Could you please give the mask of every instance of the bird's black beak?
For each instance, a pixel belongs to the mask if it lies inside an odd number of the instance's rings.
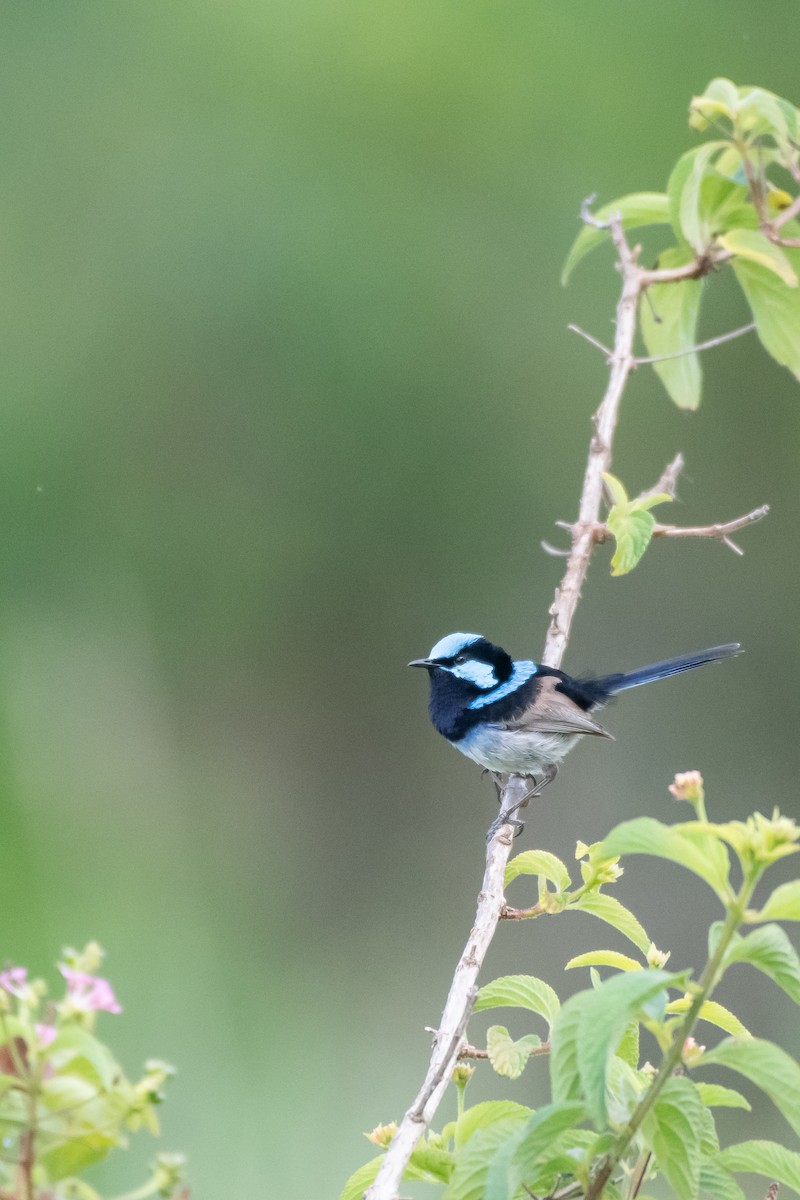
[[[437,665],[434,660],[424,659],[411,660],[407,665],[410,667],[415,667],[430,668]]]

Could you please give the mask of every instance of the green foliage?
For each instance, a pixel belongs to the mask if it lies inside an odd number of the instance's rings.
[[[474,1008],[476,1012],[499,1007],[517,1007],[527,1009],[544,1017],[549,1027],[553,1024],[560,1007],[558,996],[550,985],[532,976],[517,975],[498,978],[480,989]]]
[[[694,277],[649,284],[649,301],[640,307],[639,324],[650,357],[667,358],[652,365],[673,401],[680,407],[694,410],[700,402],[701,372],[697,353],[687,353],[696,343],[696,328],[704,291],[701,278],[718,265],[730,264],[751,310],[759,338],[772,357],[800,378],[800,250],[796,246],[800,226],[780,216],[793,200],[772,177],[788,170],[798,179],[800,114],[793,104],[761,88],[736,86],[728,79],[715,79],[690,105],[690,125],[699,132],[712,131],[715,136],[682,154],[669,176],[666,193],[637,193],[619,198],[597,210],[594,218],[602,224],[619,213],[625,232],[651,225],[670,225],[677,244],[660,253],[658,270],[670,270],[683,265],[695,268]],[[568,255],[563,275],[564,283],[584,256],[608,239],[608,230],[588,225],[581,230]],[[637,539],[646,542],[642,528]]]
[[[669,502],[673,497],[663,493],[630,499],[622,483],[611,474],[605,473],[603,478],[613,497],[614,502],[606,519],[607,528],[615,538],[616,549],[611,561],[612,575],[624,575],[634,568],[644,553],[652,536],[655,520],[650,509],[659,504]]]
[[[677,407],[695,410],[700,402],[702,375],[699,354],[688,352],[697,342],[696,333],[703,288],[702,281],[692,279],[673,283],[655,284],[649,290],[649,302],[643,305],[640,312],[640,328],[649,356],[665,359],[652,365]],[[664,268],[682,266],[693,260],[688,248],[677,247],[666,251],[660,256],[659,265]]]
[[[66,950],[59,968],[67,986],[61,999],[48,999],[45,982],[28,979],[26,968],[10,966],[0,973],[0,1123],[6,1153],[0,1161],[3,1195],[22,1198],[32,1181],[53,1200],[77,1197],[86,1200],[100,1200],[97,1192],[78,1176],[106,1157],[112,1149],[126,1146],[128,1134],[144,1127],[156,1135],[159,1130],[156,1108],[172,1068],[157,1060],[147,1061],[143,1076],[136,1082],[129,1081],[112,1052],[94,1033],[98,1012],[121,1012],[109,983],[96,974],[103,955],[97,943],[90,943],[82,953]],[[173,1195],[183,1175],[183,1158],[178,1155],[160,1154],[153,1165],[151,1179],[135,1193],[137,1197]],[[15,1165],[26,1158],[31,1166],[23,1168]]]
[[[673,1077],[666,1082],[645,1121],[643,1128],[645,1141],[677,1196],[682,1200],[691,1200],[698,1195],[701,1160],[701,1134],[704,1106],[695,1086],[689,1079]]]
[[[744,1200],[737,1173],[760,1172],[800,1191],[800,1155],[771,1142],[750,1142],[720,1150],[713,1108],[751,1108],[738,1090],[698,1076],[725,1066],[769,1095],[795,1132],[800,1134],[800,1066],[781,1048],[750,1033],[735,1014],[710,996],[727,969],[746,962],[770,977],[797,1000],[800,981],[799,959],[779,925],[763,924],[743,937],[738,929],[770,912],[796,917],[798,885],[791,882],[776,888],[759,914],[748,906],[762,873],[796,848],[800,830],[785,817],[756,814],[746,821],[715,824],[707,819],[701,776],[691,773],[676,777],[672,794],[693,804],[697,819],[668,826],[648,818],[620,823],[601,843],[577,845],[582,883],[576,886],[563,862],[541,851],[526,851],[508,864],[507,883],[534,876],[541,901],[523,914],[531,917],[583,911],[603,918],[636,944],[643,961],[615,950],[599,949],[569,959],[566,969],[589,968],[593,985],[561,1003],[553,987],[531,975],[505,975],[483,986],[474,1013],[510,1006],[548,1021],[550,1044],[531,1031],[514,1040],[504,1026],[490,1026],[485,1036],[489,1066],[501,1077],[517,1081],[535,1049],[537,1071],[546,1057],[552,1101],[535,1111],[511,1100],[485,1101],[462,1110],[442,1131],[419,1141],[404,1178],[445,1184],[444,1200],[520,1200],[525,1196],[543,1197],[561,1189],[596,1200],[600,1179],[606,1200],[630,1200],[631,1181],[643,1170],[645,1179],[659,1175],[678,1200]],[[667,955],[656,949],[629,910],[603,890],[623,875],[617,855],[630,853],[665,859],[700,876],[724,904],[727,917],[709,928],[709,959],[695,984],[686,973],[663,970]],[[348,1180],[341,1200],[357,1200],[374,1177],[381,1159],[373,1159]],[[698,1045],[691,1035],[698,1020],[731,1034],[710,1049]],[[661,1054],[659,1066],[639,1065],[641,1029],[653,1036]],[[738,892],[729,883],[731,854],[737,859],[743,876]],[[376,1128],[369,1139],[385,1148],[395,1127]],[[463,1090],[472,1071],[458,1067],[459,1088]],[[612,972],[601,980],[598,967]]]

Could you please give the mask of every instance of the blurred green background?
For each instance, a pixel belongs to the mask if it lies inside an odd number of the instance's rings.
[[[596,253],[564,292],[557,279],[583,197],[662,188],[674,159],[696,139],[686,126],[687,101],[718,73],[800,99],[795,2],[595,2],[302,0],[29,0],[2,8],[2,417],[0,421],[3,956],[46,972],[63,944],[99,938],[126,1014],[103,1023],[130,1070],[155,1053],[178,1064],[161,1144],[189,1153],[194,1197],[333,1195],[370,1152],[359,1131],[399,1115],[418,1087],[451,971],[471,922],[493,789],[428,726],[424,680],[403,666],[451,629],[479,629],[520,656],[539,653],[560,564],[538,547],[576,507],[590,420],[605,381],[602,357],[565,329],[572,320],[609,340],[617,283],[608,251]],[[625,399],[614,467],[632,490],[650,485],[679,448],[688,461],[673,519],[701,524],[772,503],[770,519],[742,536],[744,561],[712,543],[659,544],[630,578],[612,580],[600,551],[579,612],[565,666],[607,672],[731,638],[745,643],[744,659],[629,696],[606,718],[618,741],[581,746],[531,816],[520,847],[539,845],[566,856],[628,815],[677,816],[666,789],[675,770],[702,767],[713,813],[722,819],[777,805],[796,813],[799,385],[747,337],[707,355],[705,401],[696,416],[675,410],[650,371],[639,371]],[[618,891],[677,965],[698,963],[715,904],[680,871],[634,859]],[[616,939],[589,918],[501,929],[485,975],[531,970],[566,992],[586,982],[561,973],[570,955]],[[738,967],[725,995],[754,1030],[799,1050],[795,1009],[765,978]],[[701,333],[711,337],[748,319],[731,277],[711,279]],[[766,1102],[754,1116],[721,1121],[726,1136],[785,1136]],[[130,1157],[96,1175],[109,1190],[131,1183],[154,1149],[140,1137]],[[535,1102],[540,1078],[532,1067],[511,1093]]]

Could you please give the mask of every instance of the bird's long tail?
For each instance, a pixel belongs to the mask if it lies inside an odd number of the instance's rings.
[[[607,696],[657,680],[690,670],[702,665],[733,657],[742,652],[739,642],[706,649],[702,651],[669,659],[626,673],[610,675],[594,681],[596,688]]]

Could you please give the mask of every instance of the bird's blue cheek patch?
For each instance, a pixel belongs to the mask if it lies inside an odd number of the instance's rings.
[[[537,664],[531,661],[516,661],[514,665],[514,670],[508,680],[472,700],[467,707],[473,710],[487,706],[511,694],[528,681],[537,671]]]
[[[493,666],[489,663],[477,659],[473,659],[466,662],[455,665],[446,669],[454,676],[467,681],[482,689],[494,689],[498,682]]]

